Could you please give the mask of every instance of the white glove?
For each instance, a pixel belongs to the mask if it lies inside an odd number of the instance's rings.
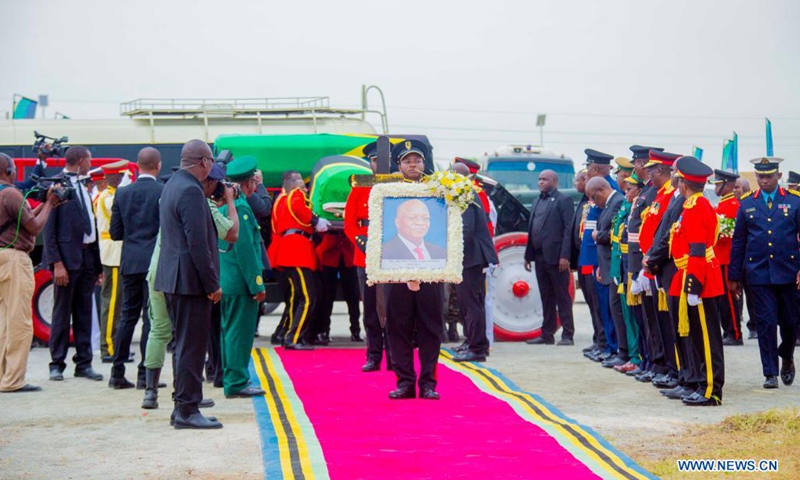
[[[688,294],[687,297],[687,302],[689,306],[698,306],[701,302],[702,304],[702,300],[698,295],[694,294]]]
[[[651,293],[651,285],[649,279],[645,276],[644,271],[644,269],[642,269],[639,274],[638,277],[637,281],[638,281],[642,292],[647,292],[648,294]]]
[[[641,293],[643,291],[640,284],[639,283],[638,278],[635,280],[631,280],[630,290],[632,294],[637,295]]]
[[[331,222],[326,219],[322,218],[319,218],[315,228],[316,231],[321,233],[327,231],[331,225]]]

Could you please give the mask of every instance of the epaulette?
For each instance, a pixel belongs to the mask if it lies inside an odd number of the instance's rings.
[[[685,210],[693,208],[697,203],[698,199],[702,197],[702,195],[694,195],[685,201],[683,208]]]
[[[793,195],[800,197],[800,191],[791,189],[787,189],[788,192]]]
[[[740,200],[742,200],[749,197],[753,194],[753,191],[751,190],[740,197]],[[790,192],[792,192],[791,189]]]
[[[675,187],[674,186],[670,184],[671,185],[667,188],[666,188],[664,193],[665,195],[669,195],[673,193],[675,191]]]

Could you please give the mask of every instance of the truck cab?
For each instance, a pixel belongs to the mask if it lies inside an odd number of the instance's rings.
[[[559,178],[558,186],[559,190],[572,196],[578,195],[573,186],[575,171],[573,159],[538,146],[526,145],[510,145],[496,149],[494,153],[485,157],[485,170],[487,175],[501,183],[505,188],[525,206],[530,206],[535,196],[539,194],[538,185],[539,174],[544,170],[554,170]]]

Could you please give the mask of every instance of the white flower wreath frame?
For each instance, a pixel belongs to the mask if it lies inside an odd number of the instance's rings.
[[[369,216],[368,239],[366,253],[366,265],[367,283],[371,285],[379,283],[402,283],[412,281],[435,283],[441,282],[458,283],[462,282],[463,258],[463,228],[461,210],[454,204],[447,202],[447,255],[445,268],[393,269],[382,269],[381,265],[383,238],[383,211],[385,198],[408,197],[437,198],[444,197],[431,192],[430,186],[423,183],[382,183],[372,186],[369,201]]]

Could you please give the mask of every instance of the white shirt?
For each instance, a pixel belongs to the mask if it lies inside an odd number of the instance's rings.
[[[419,259],[417,254],[416,249],[420,248],[422,252],[423,258],[425,260],[431,260],[431,256],[425,245],[424,241],[420,246],[415,245],[414,243],[408,240],[398,233],[398,236],[403,243],[409,250],[412,254],[415,259]]]
[[[90,235],[84,234],[83,243],[86,244],[92,243],[96,241],[97,237],[94,212],[92,206],[92,201],[86,188],[83,184],[79,183],[77,175],[70,175],[67,175],[76,191],[76,194],[83,196],[83,202],[87,211],[91,230]],[[81,200],[75,198],[75,201],[80,202]],[[64,173],[67,174],[66,170]]]
[[[157,180],[155,176],[148,174],[141,173],[137,178],[137,180],[139,179],[146,178],[150,178],[154,180]]]

